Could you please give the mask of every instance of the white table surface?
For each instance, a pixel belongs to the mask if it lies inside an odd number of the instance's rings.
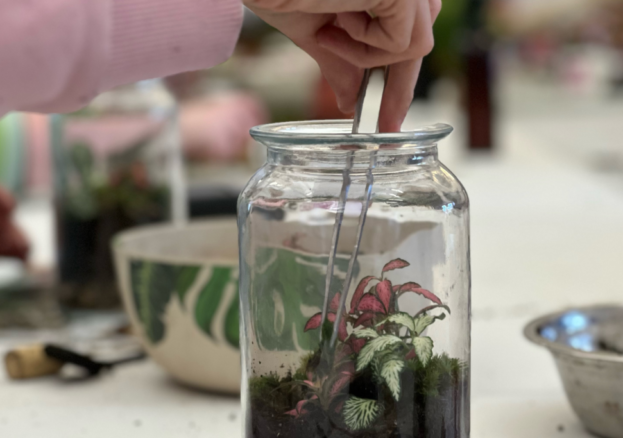
[[[507,163],[503,160],[479,159],[457,166],[456,171],[471,193],[472,211],[473,300],[473,405],[472,438],[529,438],[559,436],[559,427],[564,428],[564,436],[571,438],[587,436],[566,402],[553,362],[548,353],[524,340],[520,331],[528,320],[542,313],[576,304],[621,300],[622,285],[617,283],[623,251],[623,193],[577,169]],[[0,436],[13,438],[43,436],[50,438],[85,437],[227,437],[240,435],[240,415],[238,399],[199,392],[176,385],[155,365],[148,361],[122,367],[111,374],[89,382],[65,384],[53,378],[11,383],[0,375]],[[11,342],[4,336],[0,349],[6,350]]]
[[[623,282],[619,281],[623,256],[623,176],[605,178],[591,173],[581,161],[551,159],[560,155],[541,141],[547,136],[526,128],[526,122],[516,118],[504,124],[506,149],[495,158],[463,159],[459,134],[441,146],[441,156],[462,180],[470,195],[472,214],[473,317],[472,408],[472,438],[588,438],[568,405],[552,359],[546,351],[527,342],[522,335],[522,327],[532,318],[567,306],[623,300]],[[216,438],[240,436],[241,426],[239,403],[236,398],[205,393],[179,386],[151,361],[127,365],[106,376],[88,382],[67,384],[51,378],[20,382],[10,382],[0,372],[0,438],[144,437],[173,438],[198,437]],[[450,120],[461,133],[462,120],[454,113],[428,111],[430,118]],[[0,355],[16,341],[0,334]],[[42,231],[29,215],[33,234]],[[41,260],[48,257],[48,249],[40,253]]]

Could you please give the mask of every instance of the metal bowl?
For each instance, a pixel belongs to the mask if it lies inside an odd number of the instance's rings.
[[[574,410],[589,431],[600,436],[611,438],[623,438],[623,307],[614,305],[606,305],[570,309],[541,317],[529,323],[524,330],[525,336],[535,344],[546,347],[554,357],[568,398]]]

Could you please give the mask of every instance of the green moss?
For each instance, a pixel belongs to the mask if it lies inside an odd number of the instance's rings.
[[[416,393],[430,397],[434,397],[438,396],[440,392],[446,389],[451,385],[457,383],[466,367],[466,365],[458,359],[449,357],[445,352],[441,355],[434,355],[425,366],[418,359],[413,359],[407,362],[407,367],[415,374],[415,387]]]
[[[259,377],[251,378],[249,382],[249,386],[250,392],[253,398],[261,398],[269,396],[272,391],[279,387],[282,382],[281,378],[275,373],[271,373],[264,376]]]
[[[307,372],[309,364],[315,354],[314,352],[310,352],[301,359],[301,365],[295,372],[292,376],[294,380],[302,381],[307,379]]]
[[[347,429],[335,407],[352,396],[368,399],[375,399],[383,405],[381,409],[382,415],[369,430],[351,431],[346,436],[357,438],[391,438],[397,433],[401,436],[423,438],[459,438],[460,420],[457,416],[468,395],[467,364],[446,354],[435,355],[424,365],[417,359],[408,360],[401,374],[401,399],[396,402],[384,384],[377,379],[371,367],[359,373],[332,403],[322,403],[322,399],[312,399],[311,395],[320,395],[302,383],[307,379],[306,371],[318,359],[319,351],[303,356],[299,369],[283,378],[273,373],[251,379],[249,385],[252,410],[253,438],[269,438],[279,435],[303,438],[323,438],[343,434]],[[305,406],[305,413],[297,418],[285,413],[294,409],[300,400],[310,400]]]
[[[250,379],[249,384],[251,398],[254,408],[271,415],[279,417],[284,416],[284,413],[292,409],[296,403],[304,398],[308,388],[302,384],[304,379],[295,379],[290,373],[285,377],[279,377],[276,373],[271,373],[266,375]]]

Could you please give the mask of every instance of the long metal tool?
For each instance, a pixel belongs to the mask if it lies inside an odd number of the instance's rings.
[[[334,346],[338,335],[338,329],[344,313],[345,303],[351,283],[354,268],[358,254],[371,197],[373,181],[373,170],[376,165],[376,150],[370,155],[370,165],[366,172],[366,184],[362,206],[358,222],[355,243],[351,255],[334,323],[330,346]],[[322,319],[323,325],[327,316],[331,285],[334,271],[334,266],[340,232],[343,220],[344,211],[351,183],[350,173],[354,162],[355,150],[348,153],[346,166],[343,172],[343,180],[334,226],[325,282],[325,292]],[[358,134],[364,102],[371,74],[370,70],[366,68],[359,92],[355,115],[353,122],[352,134]],[[389,69],[385,68],[385,83],[387,80]]]
[[[351,182],[350,175],[354,159],[354,150],[348,154],[346,166],[343,171],[343,180],[337,207],[336,216],[333,228],[330,252],[329,255],[325,280],[325,287],[324,300],[321,320],[323,325],[326,320],[331,293],[330,290],[333,276],[336,253],[344,214],[345,206]],[[359,91],[352,131],[354,134],[358,133],[364,101],[371,72],[366,68]],[[322,329],[320,335],[322,338]]]

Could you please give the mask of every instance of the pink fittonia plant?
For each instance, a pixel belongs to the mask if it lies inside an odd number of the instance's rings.
[[[384,265],[380,277],[366,276],[359,283],[351,300],[348,313],[344,310],[337,328],[339,341],[329,371],[307,370],[307,380],[301,383],[308,387],[306,399],[302,400],[287,414],[297,416],[305,414],[307,403],[318,403],[327,410],[331,405],[337,413],[341,413],[344,421],[351,430],[358,430],[369,426],[382,410],[379,401],[350,396],[343,390],[353,381],[357,373],[371,367],[377,381],[386,385],[396,401],[400,395],[400,375],[408,360],[418,360],[425,366],[431,358],[434,344],[432,339],[422,333],[436,320],[446,318],[445,313],[430,315],[431,311],[442,308],[450,313],[449,308],[433,293],[414,281],[395,285],[385,277],[387,272],[408,267],[410,263],[401,259],[395,259]],[[399,311],[398,298],[405,293],[415,293],[433,302],[413,315]],[[326,319],[333,324],[337,318],[340,296],[338,292],[331,301]],[[321,328],[322,322],[322,313],[317,313],[306,322],[305,331]],[[334,402],[340,396],[345,399],[341,402]]]

